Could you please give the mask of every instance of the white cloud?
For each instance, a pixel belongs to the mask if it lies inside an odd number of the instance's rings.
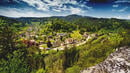
[[[11,17],[47,17],[52,16],[50,14],[46,14],[42,13],[29,10],[22,10],[14,8],[0,8],[0,15]]]
[[[31,6],[35,7],[39,10],[47,11],[49,8],[47,5],[40,0],[21,0],[27,3]]]
[[[130,19],[130,15],[128,15],[128,19]]]
[[[82,9],[76,8],[70,8],[71,12],[71,14],[79,14],[85,12],[81,10]]]
[[[130,7],[125,7],[121,9],[120,8],[119,12],[124,12],[125,11]]]
[[[15,2],[19,3],[21,1],[17,0],[12,0]],[[9,1],[10,1],[11,0],[9,0]]]
[[[25,2],[29,4],[29,5],[34,7],[38,9],[39,10],[48,11],[51,7],[54,8],[54,7],[58,9],[63,9],[60,7],[63,7],[63,4],[67,3],[76,4],[76,3],[77,2],[73,1],[65,0],[67,1],[63,0],[64,1],[60,0],[52,0],[54,1],[48,0],[42,0],[44,1],[38,0],[22,0]],[[58,11],[57,9],[56,11]],[[36,7],[36,5],[37,5],[37,6]]]
[[[116,1],[114,2],[116,3],[130,3],[130,0],[118,0]]]
[[[116,8],[120,6],[116,4],[117,5],[114,5],[112,6]]]
[[[118,15],[119,16],[113,16],[113,18],[122,19],[130,19],[130,15],[126,16],[122,16]]]
[[[121,12],[126,12],[124,11],[128,10],[129,7],[125,7],[121,9],[112,9],[112,11]]]
[[[122,19],[122,16],[114,16],[114,18]]]
[[[49,11],[52,10],[50,11],[61,12],[65,12],[63,11],[71,12],[72,11],[72,7],[73,8],[76,6],[75,10],[76,8],[77,10],[77,8],[83,11],[85,11],[81,8],[86,8],[87,11],[87,9],[91,9],[93,8],[85,5],[86,4],[81,4],[79,3],[75,0],[21,0],[23,1],[29,4],[29,5],[34,7],[39,10],[45,11]],[[78,9],[77,11],[79,11]]]

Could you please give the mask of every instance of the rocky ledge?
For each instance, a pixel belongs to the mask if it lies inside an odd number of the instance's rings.
[[[126,46],[125,47],[121,47],[116,49],[116,51],[108,56],[106,60],[101,63],[96,65],[92,67],[90,67],[80,72],[83,73],[130,73],[130,47]]]

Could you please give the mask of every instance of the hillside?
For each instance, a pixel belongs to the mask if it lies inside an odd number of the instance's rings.
[[[108,73],[119,73],[120,68],[123,72],[128,71],[125,73],[129,73],[129,59],[124,57],[129,57],[128,52],[129,47],[130,43],[130,23],[128,20],[124,20],[112,18],[111,19],[103,18],[97,18],[85,16],[74,15],[70,15],[68,16],[56,16],[52,17],[34,18],[31,17],[27,18],[24,17],[20,18],[11,18],[0,16],[0,68],[0,72],[3,73],[78,73],[82,72],[83,73],[88,73],[90,70],[90,73],[101,71],[98,73],[103,73],[104,71]],[[123,47],[123,46],[127,46],[128,47]],[[108,65],[110,66],[106,66],[106,64]],[[119,48],[118,50],[116,49]]]

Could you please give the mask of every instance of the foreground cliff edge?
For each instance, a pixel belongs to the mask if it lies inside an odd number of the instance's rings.
[[[94,66],[88,68],[80,72],[83,73],[130,73],[130,47],[126,46],[125,47],[121,47],[116,49],[116,51],[108,56],[107,59],[104,59],[106,60],[101,63]]]

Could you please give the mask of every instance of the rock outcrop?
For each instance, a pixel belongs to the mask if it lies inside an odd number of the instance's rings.
[[[116,51],[108,56],[106,60],[101,63],[96,65],[97,66],[90,67],[85,70],[81,71],[81,73],[130,73],[130,47],[124,46],[126,47],[121,47],[117,49],[116,50]]]

